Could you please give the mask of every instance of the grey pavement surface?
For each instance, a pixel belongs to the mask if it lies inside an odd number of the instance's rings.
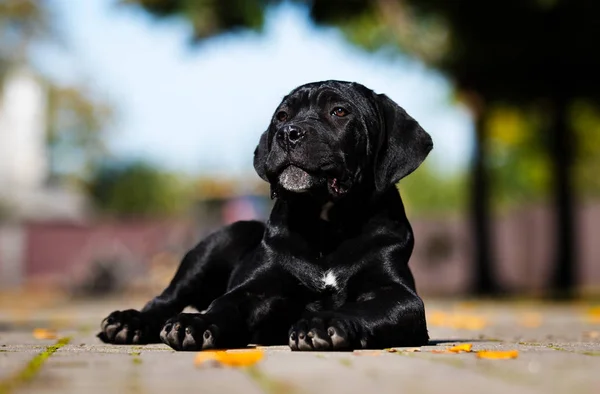
[[[380,351],[362,351],[350,353],[292,353],[285,347],[264,348],[265,358],[251,368],[232,368],[209,363],[198,366],[193,363],[197,353],[176,353],[165,345],[119,346],[102,344],[94,337],[101,318],[115,309],[140,306],[129,299],[108,301],[60,303],[42,308],[0,308],[0,393],[162,393],[183,390],[187,392],[218,393],[240,392],[249,393],[435,393],[439,392],[480,393],[600,393],[600,308],[586,303],[556,305],[539,303],[426,301],[432,343],[417,350],[398,348],[396,352]],[[477,350],[519,350],[518,358],[509,360],[479,359]],[[63,337],[71,337],[71,341],[51,355],[32,373],[32,360]],[[56,328],[57,339],[35,339],[32,333],[34,328]],[[454,354],[445,351],[457,343],[471,343],[473,352]]]

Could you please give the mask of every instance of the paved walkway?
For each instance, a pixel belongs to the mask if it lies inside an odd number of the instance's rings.
[[[249,368],[220,367],[212,363],[195,366],[196,353],[177,353],[163,345],[137,346],[109,346],[100,343],[94,336],[101,318],[117,307],[139,304],[121,300],[113,302],[68,304],[49,306],[43,309],[27,308],[0,308],[0,393],[161,393],[180,392],[225,393],[231,392],[258,393],[430,393],[600,393],[600,309],[592,304],[555,305],[536,303],[503,303],[426,301],[432,344],[418,349],[397,349],[393,351],[366,351],[350,353],[293,353],[283,347],[266,348],[264,360]],[[505,360],[478,358],[478,350],[518,350],[518,358]],[[56,339],[35,339],[34,328],[55,328]],[[459,343],[472,343],[472,352],[453,353],[446,350]],[[68,337],[71,341],[67,344],[59,339]],[[37,332],[38,336],[48,335],[53,333]]]

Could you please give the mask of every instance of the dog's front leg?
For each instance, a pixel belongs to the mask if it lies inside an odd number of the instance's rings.
[[[238,348],[247,346],[258,331],[269,327],[272,323],[277,325],[286,320],[291,304],[286,294],[289,290],[294,288],[290,280],[282,270],[272,267],[253,274],[252,278],[215,300],[209,307],[205,313],[182,313],[168,320],[160,333],[160,337],[162,341],[176,350],[193,351],[208,349]],[[279,343],[285,343],[286,325],[279,330],[281,337]],[[291,324],[288,318],[287,327]]]
[[[355,349],[382,348],[404,346],[420,346],[428,343],[428,336],[423,302],[417,294],[409,287],[402,284],[393,284],[371,291],[365,292],[357,297],[357,301],[347,303],[340,308],[332,311],[312,312],[307,312],[303,318],[291,327],[289,334],[289,345],[292,350],[307,351],[340,350],[350,351]]]
[[[160,342],[159,335],[166,321],[181,312],[185,307],[190,306],[203,310],[214,300],[226,293],[230,274],[245,252],[260,242],[264,228],[264,224],[257,222],[237,222],[208,236],[185,255],[172,281],[164,291],[152,300],[140,311],[131,309],[123,311],[115,311],[101,322],[101,332],[97,335],[103,342],[121,344],[139,344]]]

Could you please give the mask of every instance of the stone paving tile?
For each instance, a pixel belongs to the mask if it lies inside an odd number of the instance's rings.
[[[30,351],[17,352],[1,350],[0,353],[0,381],[7,378],[11,376],[21,369],[25,365],[29,362],[29,361],[38,351]]]

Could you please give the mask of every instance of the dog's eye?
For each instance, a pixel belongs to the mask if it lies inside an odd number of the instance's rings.
[[[283,121],[287,120],[288,116],[288,114],[284,111],[279,111],[276,116],[277,120],[279,121]]]
[[[347,115],[348,113],[344,108],[340,107],[335,107],[331,114],[339,117],[343,117]]]

